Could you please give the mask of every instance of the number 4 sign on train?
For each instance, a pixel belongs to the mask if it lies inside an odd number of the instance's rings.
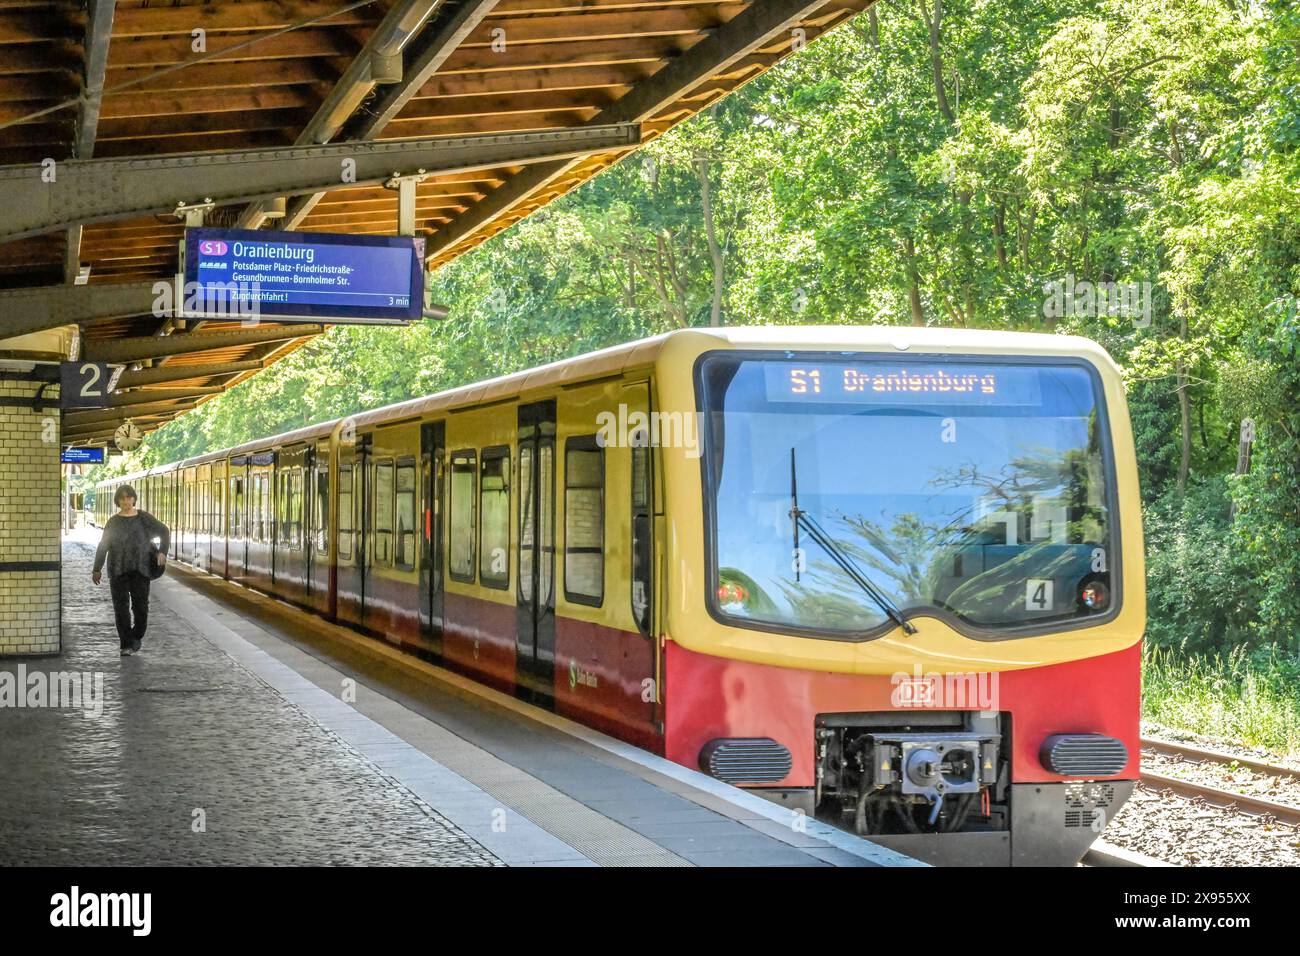
[[[115,389],[124,366],[90,361],[61,362],[60,369],[60,387],[61,404],[63,408],[102,408],[108,406],[108,399]]]

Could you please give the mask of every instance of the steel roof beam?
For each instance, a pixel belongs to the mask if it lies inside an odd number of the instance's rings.
[[[432,36],[422,40],[411,64],[405,68],[402,81],[386,92],[378,103],[369,109],[357,128],[348,132],[348,140],[372,140],[402,109],[497,4],[499,0],[464,0],[447,21],[432,27]],[[325,194],[321,192],[299,197],[290,204],[283,225],[287,229],[296,228]]]
[[[175,333],[164,336],[141,336],[83,341],[83,358],[89,361],[126,362],[268,342],[277,342],[321,334],[325,330],[323,325],[294,325],[290,326],[259,326],[234,330],[190,333]]]
[[[114,452],[118,452],[111,441],[116,430],[126,419],[119,421],[109,422],[91,429],[61,434],[61,442],[70,445],[76,443],[99,444],[107,444]],[[168,423],[173,419],[160,420],[155,416],[147,419],[131,420],[144,433],[150,432]]]
[[[74,159],[54,166],[55,181],[45,182],[46,166],[39,164],[0,167],[0,207],[7,213],[0,223],[0,241],[7,241],[84,223],[175,212],[184,207],[210,202],[220,205],[312,193],[324,190],[383,184],[396,176],[424,173],[433,175],[508,165],[521,165],[624,148],[640,141],[640,128],[636,123],[554,130],[291,147],[265,150],[210,151],[155,158]]]
[[[107,407],[114,408],[134,406],[157,402],[171,402],[197,398],[224,393],[225,388],[221,386],[208,386],[185,388],[141,389],[124,392],[120,390],[107,397]]]
[[[409,41],[425,24],[428,19],[442,4],[443,0],[400,0],[391,7],[297,138],[296,146],[329,143],[379,82],[384,82],[393,65],[401,66],[401,52]],[[259,228],[268,216],[269,204],[258,202],[250,205],[242,212],[235,225],[241,228]]]
[[[127,409],[117,408],[80,412],[64,412],[64,428],[71,431],[85,430],[77,427],[95,425],[107,422],[120,422],[136,416],[164,415],[191,410],[196,403],[191,402],[179,404],[167,403],[146,404]]]
[[[829,0],[764,0],[747,8],[632,89],[590,120],[594,124],[644,122],[682,98],[698,85],[719,74],[827,5]],[[430,257],[474,234],[547,185],[576,164],[573,159],[537,164],[513,176],[507,183],[428,238],[427,249]]]
[[[158,296],[153,289],[157,280],[128,283],[106,283],[90,285],[64,285],[0,290],[0,338],[26,334],[74,323],[93,323],[151,313]]]
[[[119,377],[117,385],[119,389],[183,380],[236,375],[248,371],[261,370],[265,365],[259,359],[235,362],[202,364],[198,365],[170,365],[133,371],[126,371]]]

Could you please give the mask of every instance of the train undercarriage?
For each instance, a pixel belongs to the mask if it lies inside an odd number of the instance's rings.
[[[1135,782],[1115,780],[1013,784],[1011,774],[1011,720],[1007,713],[967,711],[887,712],[819,715],[815,727],[816,784],[799,799],[790,794],[781,802],[809,805],[818,818],[887,847],[939,866],[1075,865],[1130,795]]]

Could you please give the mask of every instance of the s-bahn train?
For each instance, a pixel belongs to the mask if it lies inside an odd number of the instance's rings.
[[[493,687],[926,861],[963,865],[1074,864],[1130,794],[1138,777],[1139,669],[1145,605],[1138,476],[1120,372],[1095,342],[1069,336],[886,327],[751,327],[674,332],[200,456],[99,484],[95,517],[106,522],[117,484],[134,483],[146,508],[173,528],[173,558],[362,630]]]

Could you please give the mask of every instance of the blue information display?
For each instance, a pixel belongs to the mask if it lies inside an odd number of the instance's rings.
[[[189,315],[350,320],[378,322],[420,319],[423,307],[423,238],[366,236],[210,228],[186,229],[184,310]]]
[[[76,447],[64,448],[61,453],[61,463],[89,464],[102,464],[105,460],[105,447]]]

